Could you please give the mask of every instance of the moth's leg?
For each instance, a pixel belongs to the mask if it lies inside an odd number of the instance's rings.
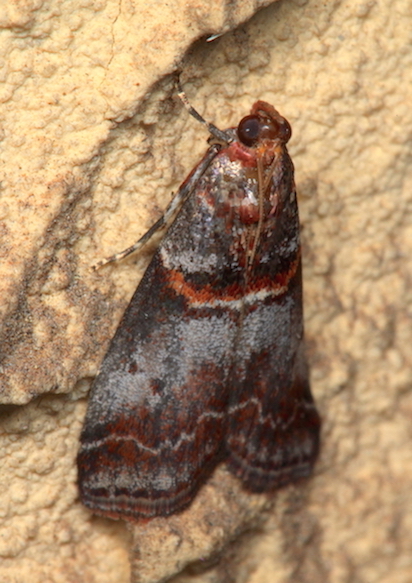
[[[109,263],[120,260],[140,249],[157,231],[170,225],[170,224],[177,214],[179,210],[195,188],[200,179],[220,150],[222,146],[219,144],[213,144],[208,150],[202,160],[198,165],[195,170],[181,186],[178,191],[169,204],[164,213],[154,225],[135,243],[126,249],[107,258],[103,259],[96,263],[92,268],[96,270]]]

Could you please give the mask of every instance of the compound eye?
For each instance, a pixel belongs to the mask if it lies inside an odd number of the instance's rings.
[[[243,118],[238,125],[237,132],[239,140],[245,145],[249,147],[255,145],[258,140],[260,136],[261,125],[259,117],[254,115],[250,115]]]
[[[289,123],[285,118],[281,118],[281,123],[279,123],[278,129],[278,133],[279,137],[284,143],[288,142],[292,134],[292,132],[291,127]]]

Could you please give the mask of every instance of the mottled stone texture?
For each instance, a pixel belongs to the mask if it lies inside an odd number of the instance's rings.
[[[154,3],[143,9],[137,3],[31,2],[9,5],[1,15],[3,60],[0,220],[2,257],[1,348],[3,355],[0,383],[2,404],[0,436],[2,449],[0,580],[22,583],[128,583],[128,551],[132,543],[134,581],[164,581],[180,572],[179,583],[241,582],[254,583],[409,583],[412,579],[412,456],[410,431],[412,370],[411,281],[412,268],[411,77],[409,38],[412,16],[410,0],[381,3],[354,1],[321,3],[283,0],[259,12],[252,20],[210,44],[202,39],[184,56],[195,37],[233,28],[257,7],[245,2],[190,4],[185,0],[180,9],[177,2]],[[323,417],[322,452],[314,477],[304,486],[279,492],[264,527],[259,520],[267,498],[250,495],[221,467],[187,514],[138,526],[130,536],[123,524],[93,517],[78,504],[74,467],[78,437],[85,410],[85,380],[94,375],[122,313],[135,288],[148,252],[93,274],[91,264],[133,243],[156,219],[203,150],[206,132],[183,111],[174,96],[171,74],[178,69],[189,98],[204,116],[223,128],[235,124],[258,98],[272,103],[291,122],[293,133],[289,149],[295,163],[302,227],[305,322],[313,391]],[[71,395],[45,395],[30,402],[32,396],[54,391]]]

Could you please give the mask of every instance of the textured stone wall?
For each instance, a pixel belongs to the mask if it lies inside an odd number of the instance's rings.
[[[186,583],[364,583],[409,583],[412,579],[412,451],[411,447],[412,381],[411,344],[412,212],[411,1],[375,2],[282,0],[247,18],[266,2],[163,2],[55,2],[15,4],[0,12],[2,66],[0,179],[1,297],[0,439],[2,455],[0,478],[0,583],[125,583],[165,581],[184,570],[173,582]],[[74,462],[89,384],[149,258],[151,250],[93,273],[94,262],[132,244],[157,218],[206,147],[207,132],[183,110],[173,87],[177,71],[195,108],[221,128],[235,125],[257,98],[273,103],[294,129],[289,148],[296,166],[304,249],[305,326],[313,389],[323,419],[322,452],[313,479],[272,496],[249,496],[222,466],[186,513],[126,529],[125,524],[94,517],[78,503]],[[208,34],[230,31],[213,42],[205,42]]]

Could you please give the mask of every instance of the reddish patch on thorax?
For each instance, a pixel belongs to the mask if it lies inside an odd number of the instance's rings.
[[[236,161],[242,162],[245,167],[256,167],[257,163],[256,158],[256,152],[252,149],[247,147],[240,143],[235,141],[227,148],[226,153],[231,162]]]

